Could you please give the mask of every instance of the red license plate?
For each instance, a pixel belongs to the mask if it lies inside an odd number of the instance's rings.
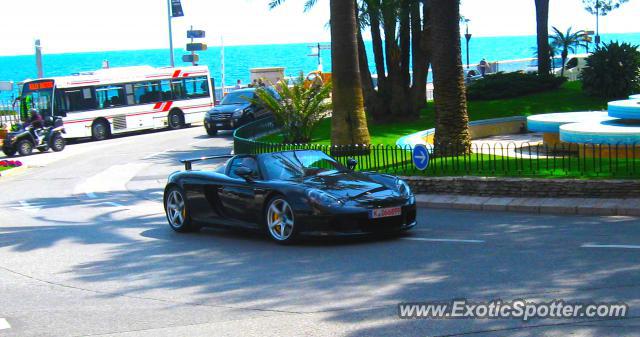
[[[369,218],[372,219],[391,217],[400,216],[402,213],[402,208],[400,207],[391,207],[393,208],[388,208],[374,209],[369,211]]]

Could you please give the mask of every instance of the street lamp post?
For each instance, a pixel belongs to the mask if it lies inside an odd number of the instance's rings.
[[[172,11],[171,0],[167,0],[168,20],[169,41],[170,53],[170,66],[173,67],[175,66],[174,55],[173,41],[172,34]]]
[[[466,58],[467,70],[469,69],[470,65],[470,53],[469,49],[470,41],[472,37],[472,34],[469,33],[469,26],[468,24],[469,20],[466,20],[466,31],[465,35],[466,43]]]
[[[596,47],[598,47],[600,43],[599,26],[599,20],[600,12],[599,14],[600,6],[600,1],[598,0],[596,2],[595,8],[596,6],[596,32],[595,41]]]

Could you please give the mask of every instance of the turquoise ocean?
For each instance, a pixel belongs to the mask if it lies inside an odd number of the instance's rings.
[[[308,43],[296,44],[233,46],[225,46],[225,85],[233,85],[238,78],[244,83],[249,82],[249,68],[285,66],[286,76],[295,76],[301,72],[307,73],[317,68],[317,58],[307,56],[311,51]],[[169,65],[168,49],[150,50],[106,51],[58,54],[46,54],[46,43],[43,58],[45,76],[62,76],[80,72],[100,69],[103,60],[108,60],[111,67],[146,65],[158,67]],[[533,57],[536,44],[535,36],[502,36],[500,37],[473,37],[470,44],[470,60],[473,65],[483,58],[491,61],[521,59]],[[35,59],[30,55],[0,57],[0,81],[11,81],[18,82],[28,78],[36,77]],[[212,47],[200,54],[200,64],[209,66],[218,87],[221,83],[221,47]],[[640,33],[626,33],[624,34],[602,34],[602,41],[607,42],[612,40],[640,45]],[[323,51],[322,57],[325,71],[331,71],[330,51]],[[181,57],[185,52],[179,49],[175,49],[176,65],[187,65],[181,62]],[[375,69],[370,43],[368,43],[369,65],[373,73]],[[463,38],[463,63],[466,62],[465,42]],[[0,94],[0,98],[8,98],[7,93]],[[586,52],[581,47],[579,53]]]

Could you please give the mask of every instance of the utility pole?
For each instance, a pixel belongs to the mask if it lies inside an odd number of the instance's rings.
[[[173,67],[175,66],[174,55],[173,41],[172,34],[172,11],[171,0],[167,0],[168,20],[169,41],[170,51],[170,66]]]
[[[35,42],[35,54],[36,62],[37,74],[37,78],[44,78],[43,69],[41,46],[41,43],[39,39],[38,38]]]
[[[600,43],[599,26],[599,18],[600,12],[599,14],[600,6],[600,1],[598,0],[596,0],[596,32],[595,41],[596,47],[598,47]]]

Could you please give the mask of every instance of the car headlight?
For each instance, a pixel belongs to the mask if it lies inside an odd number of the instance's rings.
[[[315,204],[325,206],[342,206],[343,202],[339,199],[323,191],[315,189],[307,190],[307,195],[310,201]]]
[[[238,110],[234,112],[233,113],[233,118],[241,118],[244,112],[244,110]]]
[[[406,197],[410,197],[413,195],[410,187],[406,182],[400,179],[399,178],[396,182],[396,188],[399,193],[403,196]]]

